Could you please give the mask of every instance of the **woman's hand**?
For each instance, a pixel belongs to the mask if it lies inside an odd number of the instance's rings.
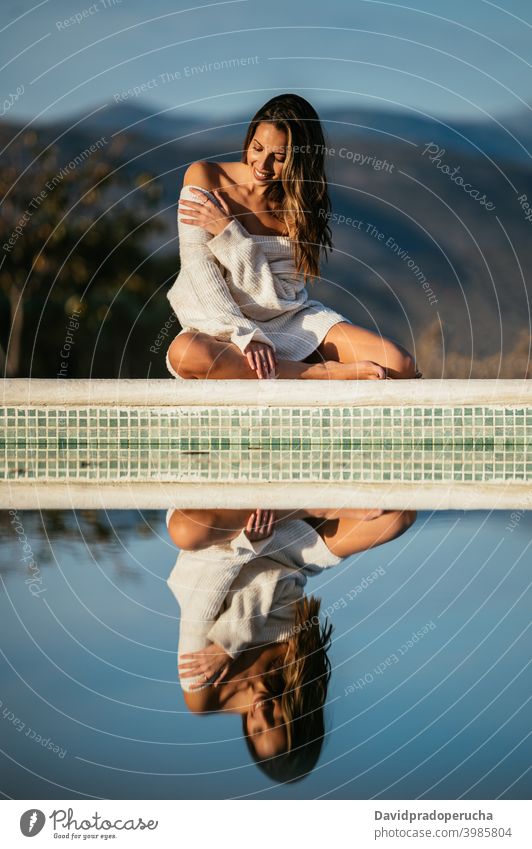
[[[188,217],[179,219],[183,223],[201,227],[205,229],[214,236],[222,232],[233,217],[226,202],[221,196],[218,190],[214,190],[214,194],[221,207],[216,206],[204,191],[191,187],[190,190],[199,199],[196,201],[191,201],[183,199],[179,201],[179,212]]]
[[[186,678],[202,676],[204,680],[199,683],[190,685],[190,690],[197,689],[208,683],[216,688],[225,678],[230,668],[232,659],[223,648],[215,643],[213,643],[204,649],[181,656],[181,661],[178,665],[178,670],[181,678]]]
[[[273,532],[273,526],[275,519],[275,511],[271,510],[266,510],[256,509],[249,517],[244,533],[250,541],[258,541],[268,538]]]
[[[244,354],[251,368],[257,371],[257,375],[259,379],[266,379],[275,377],[276,371],[276,360],[272,347],[262,342],[253,341],[248,344],[244,350]]]

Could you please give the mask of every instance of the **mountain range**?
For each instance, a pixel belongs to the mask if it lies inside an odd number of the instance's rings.
[[[532,259],[532,216],[525,205],[532,202],[532,125],[527,112],[478,122],[449,122],[407,112],[377,111],[346,107],[320,112],[328,149],[326,167],[332,206],[333,254],[322,264],[321,278],[311,286],[311,296],[333,306],[353,321],[397,339],[416,353],[422,370],[432,376],[527,376],[530,331],[530,308],[527,289]],[[177,271],[179,252],[176,229],[176,203],[186,166],[199,159],[238,161],[249,116],[232,116],[221,126],[175,109],[156,114],[137,99],[103,106],[65,120],[32,126],[42,145],[57,144],[65,163],[102,135],[119,141],[124,170],[132,179],[140,173],[152,173],[162,189],[159,213],[166,229],[150,247],[175,254]],[[6,120],[0,123],[0,139],[4,144],[23,128]]]

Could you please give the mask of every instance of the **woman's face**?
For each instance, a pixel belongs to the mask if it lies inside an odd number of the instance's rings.
[[[255,133],[248,148],[247,163],[251,169],[253,181],[256,185],[264,185],[273,180],[280,179],[285,158],[285,153],[287,142],[287,136],[284,130],[279,130],[271,122],[262,122],[256,128]]]
[[[287,738],[285,722],[281,709],[280,700],[262,693],[255,696],[243,718],[244,731],[258,758],[263,759],[284,753],[287,747]]]

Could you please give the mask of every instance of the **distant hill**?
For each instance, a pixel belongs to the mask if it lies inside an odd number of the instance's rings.
[[[312,289],[312,295],[342,311],[351,320],[390,335],[417,352],[425,374],[441,375],[444,362],[447,376],[468,376],[472,360],[476,376],[501,373],[518,377],[526,374],[530,319],[527,289],[532,263],[532,226],[518,197],[526,194],[532,206],[532,126],[527,113],[511,116],[502,128],[493,121],[449,124],[408,113],[349,109],[321,112],[328,147],[335,149],[326,159],[331,198],[336,219],[332,224],[335,253],[322,268],[322,278]],[[164,188],[160,214],[168,227],[158,241],[179,260],[176,232],[176,201],[185,168],[195,159],[238,160],[249,116],[228,118],[225,127],[213,127],[176,109],[155,116],[137,99],[104,107],[90,117],[78,115],[64,121],[34,127],[42,144],[56,143],[66,162],[101,135],[119,134],[125,170],[133,176],[146,171],[154,173]],[[20,128],[5,121],[0,123],[2,148]],[[425,150],[432,142],[433,162]]]

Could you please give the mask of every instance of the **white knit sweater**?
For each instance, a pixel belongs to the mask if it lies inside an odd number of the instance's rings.
[[[303,597],[307,577],[339,563],[340,559],[330,551],[317,532],[304,520],[289,520],[279,525],[272,536],[259,542],[251,542],[244,532],[230,542],[212,546],[200,551],[180,551],[167,583],[179,603],[181,611],[178,656],[204,648],[211,643],[218,643],[233,659],[247,647],[284,641],[291,635],[294,619],[294,604]],[[200,683],[201,679],[187,678],[181,680],[182,689],[189,690],[191,683]],[[174,510],[169,510],[166,517],[168,524]]]
[[[182,332],[197,330],[235,343],[242,352],[251,340],[261,341],[275,348],[278,358],[301,361],[314,351],[334,324],[346,320],[342,315],[309,298],[302,274],[296,274],[290,238],[281,236],[265,236],[250,234],[237,219],[232,219],[222,232],[214,237],[203,228],[181,222],[182,213],[178,211],[178,223],[181,269],[168,294],[169,301],[181,324]],[[184,186],[179,199],[198,200],[189,189],[199,187]],[[212,193],[202,189],[217,205],[218,201]]]

